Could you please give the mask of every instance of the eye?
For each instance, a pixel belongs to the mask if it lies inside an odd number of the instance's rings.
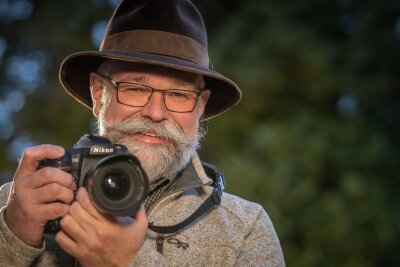
[[[120,87],[120,91],[127,94],[138,95],[146,95],[150,93],[151,93],[151,89],[144,87],[129,85],[122,85],[121,83]]]
[[[172,92],[168,92],[167,95],[174,98],[182,98],[186,99],[189,98],[187,94],[184,93],[186,92],[173,91]]]
[[[174,90],[169,90],[164,93],[167,95],[165,96],[174,100],[184,101],[187,100],[191,100],[197,97],[195,92],[188,91]]]
[[[133,93],[141,93],[149,91],[149,90],[145,88],[135,87],[130,87],[125,90]]]

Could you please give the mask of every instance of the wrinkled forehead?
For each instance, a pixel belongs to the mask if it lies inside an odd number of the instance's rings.
[[[107,76],[112,77],[116,75],[124,74],[129,75],[127,74],[156,75],[161,75],[166,76],[179,81],[197,86],[200,86],[203,80],[201,75],[196,74],[156,65],[147,64],[134,62],[130,62],[111,60],[106,60],[101,64],[97,70],[97,72]]]

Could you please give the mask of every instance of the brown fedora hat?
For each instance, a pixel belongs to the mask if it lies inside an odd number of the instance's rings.
[[[108,24],[104,38],[100,47],[99,51],[88,51],[75,53],[69,56],[62,62],[59,75],[61,83],[68,93],[85,106],[92,108],[92,102],[89,87],[89,74],[97,69],[102,62],[109,59],[123,61],[151,64],[188,72],[203,75],[206,83],[206,87],[212,91],[204,113],[204,118],[208,119],[227,110],[239,102],[241,98],[241,91],[235,83],[212,69],[207,50],[207,34],[203,20],[197,8],[188,0],[123,0],[116,9]]]

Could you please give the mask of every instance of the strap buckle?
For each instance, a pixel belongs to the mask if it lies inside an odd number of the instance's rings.
[[[223,174],[220,170],[216,175],[213,186],[214,186],[214,188],[212,194],[213,199],[215,204],[218,205],[221,203],[221,199],[223,191],[225,188],[225,182]]]

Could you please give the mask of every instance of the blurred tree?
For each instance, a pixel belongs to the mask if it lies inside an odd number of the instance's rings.
[[[237,80],[244,93],[241,105],[210,123],[208,138],[201,155],[217,163],[225,172],[228,182],[228,190],[263,204],[269,212],[279,233],[288,265],[301,266],[398,266],[400,261],[396,254],[400,247],[399,177],[397,173],[399,144],[400,79],[398,73],[400,66],[400,1],[375,2],[371,1],[290,2],[260,0],[251,2],[231,1],[202,3],[209,26],[212,58],[215,66]]]
[[[197,1],[208,27],[211,58],[216,69],[230,77],[242,88],[244,95],[241,105],[203,125],[208,129],[208,135],[201,151],[202,158],[215,164],[224,170],[227,181],[227,191],[261,203],[269,213],[280,237],[288,266],[400,266],[400,260],[396,253],[400,250],[400,180],[397,172],[400,129],[400,79],[398,73],[400,66],[400,4],[399,0],[377,1],[340,0],[324,2],[313,0],[300,2],[269,0],[241,1],[237,0]],[[117,1],[97,0],[78,1],[22,0],[0,0],[0,149],[0,179],[9,180],[23,147],[37,143],[54,143],[69,147],[83,134],[93,129],[93,120],[90,111],[83,108],[65,93],[58,81],[58,67],[63,58],[72,52],[97,49],[99,37]]]
[[[0,167],[3,174],[1,178],[10,180],[10,173],[5,170],[14,168],[14,163],[25,146],[40,143],[55,143],[69,148],[81,135],[90,131],[93,123],[90,110],[83,108],[67,95],[58,81],[58,69],[61,62],[67,55],[75,51],[91,50],[99,48],[92,40],[102,34],[101,30],[96,32],[96,25],[109,17],[112,11],[112,1],[54,1],[40,0],[36,1],[26,0],[11,1],[0,0],[0,13],[9,15],[4,16],[0,24],[0,36],[5,48],[1,58],[0,106],[7,111],[7,119],[0,118],[1,129],[0,134],[2,152]],[[22,110],[13,113],[12,107],[18,99],[13,101],[6,101],[13,92],[18,92],[23,105]],[[24,12],[20,10],[30,10],[25,17],[19,17],[14,15]]]

